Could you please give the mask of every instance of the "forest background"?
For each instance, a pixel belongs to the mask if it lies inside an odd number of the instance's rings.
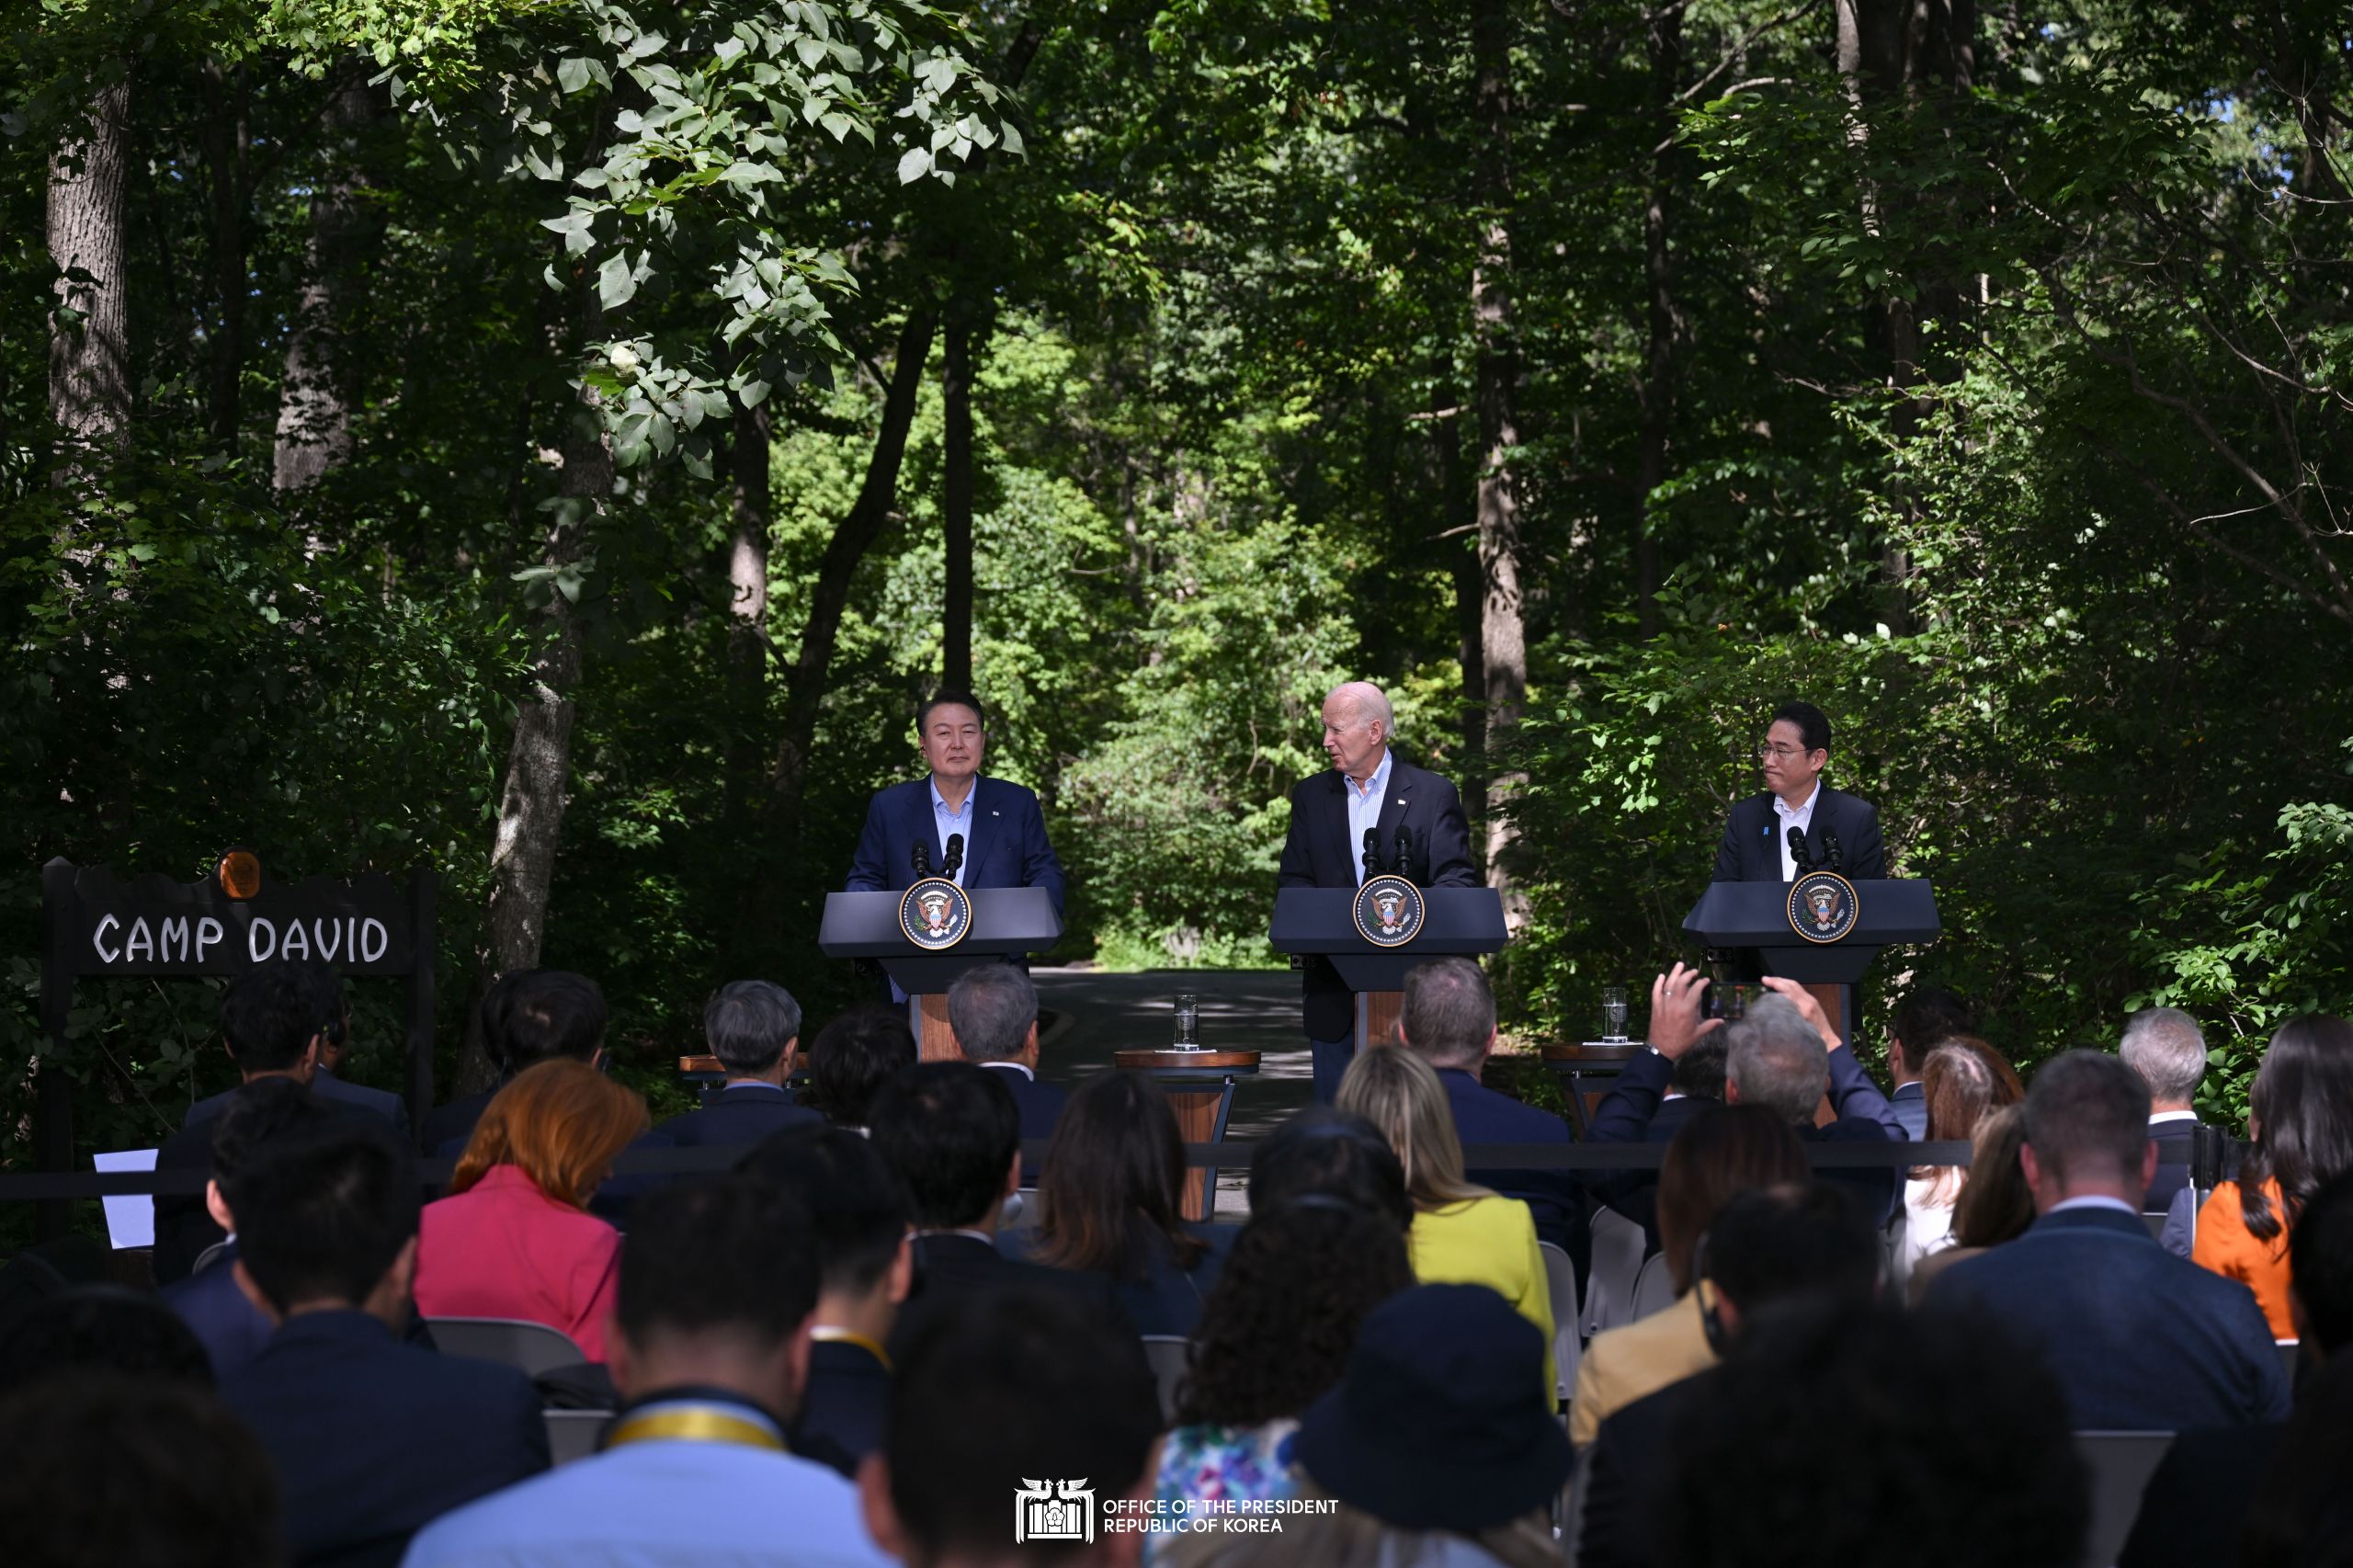
[[[0,900],[0,1131],[20,1162],[37,1056],[73,1074],[84,1147],[151,1142],[228,1074],[205,984],[85,984],[62,1056],[38,1039],[38,866],[50,856],[194,878],[235,842],[280,875],[439,871],[442,1082],[484,1073],[465,1022],[486,975],[536,962],[591,972],[612,997],[620,1070],[658,1084],[721,980],[779,977],[822,1018],[858,984],[812,940],[873,787],[914,772],[913,701],[936,681],[971,682],[992,708],[990,770],[1039,789],[1072,885],[1064,957],[1123,966],[1259,964],[1288,785],[1318,767],[1316,703],[1337,678],[1373,677],[1396,697],[1404,748],[1463,784],[1485,868],[1525,925],[1496,969],[1515,1032],[1574,1039],[1594,1027],[1601,984],[1642,982],[1671,958],[1769,707],[1804,694],[1836,723],[1830,780],[1878,801],[1897,873],[1935,879],[1947,935],[1880,975],[1870,1006],[1927,981],[1963,990],[2017,1059],[2113,1040],[2123,1009],[2165,1000],[2197,1011],[2216,1048],[2208,1108],[2231,1116],[2276,1019],[2352,1002],[2347,382],[2353,369],[2347,12],[2336,4],[1804,0],[1273,0],[989,4],[959,13],[880,0],[13,0],[0,32],[0,750],[8,774]],[[395,1083],[393,996],[362,984],[356,1078]]]

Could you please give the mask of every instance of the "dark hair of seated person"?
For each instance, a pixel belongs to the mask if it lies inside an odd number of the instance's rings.
[[[917,1046],[904,1012],[878,1002],[854,1006],[830,1020],[816,1037],[806,1056],[812,1097],[816,1109],[837,1127],[863,1127],[868,1125],[872,1099],[886,1082],[918,1061]]]
[[[1184,1229],[1180,1215],[1186,1169],[1183,1138],[1165,1095],[1147,1078],[1117,1072],[1096,1075],[1071,1096],[1058,1118],[1040,1187],[1043,1210],[1034,1260],[1051,1267],[1094,1271],[1139,1281],[1149,1278],[1149,1248],[1163,1244],[1178,1268],[1190,1270],[1207,1250],[1206,1244]]]
[[[1850,1186],[1812,1181],[1742,1189],[1726,1198],[1694,1253],[1692,1271],[1731,1300],[1745,1320],[1771,1303],[1807,1294],[1868,1301],[1875,1294],[1883,1260],[1880,1234]]]
[[[1156,1385],[1135,1336],[1061,1290],[1025,1285],[987,1292],[953,1313],[930,1314],[916,1333],[892,1381],[885,1431],[890,1499],[914,1562],[956,1558],[996,1562],[1008,1556],[1007,1503],[1037,1478],[1082,1478],[1101,1505],[1131,1493],[1142,1478],[1161,1427]],[[1022,1561],[1051,1562],[1086,1548],[1032,1541]]]
[[[286,1077],[256,1079],[234,1092],[215,1119],[211,1138],[211,1174],[233,1216],[237,1181],[263,1147],[274,1140],[304,1132],[334,1122],[336,1113],[303,1085]]]
[[[2290,1293],[2307,1348],[2329,1358],[2353,1344],[2353,1171],[2325,1182],[2304,1204],[2291,1233],[2290,1247]]]
[[[2330,1015],[2310,1015],[2287,1020],[2273,1033],[2250,1092],[2250,1119],[2257,1130],[2236,1178],[2244,1224],[2251,1235],[2268,1241],[2282,1236],[2321,1183],[2353,1167],[2353,1023]],[[2265,1188],[2275,1180],[2283,1201],[2276,1205]]]
[[[252,1433],[202,1384],[132,1371],[89,1371],[0,1398],[0,1539],[10,1568],[274,1568],[286,1561],[279,1490],[271,1460]]]
[[[1176,1398],[1176,1424],[1248,1427],[1299,1415],[1339,1381],[1363,1318],[1376,1306],[1415,1283],[1401,1230],[1382,1215],[1326,1194],[1308,1194],[1254,1214],[1236,1241],[1192,1335],[1193,1354]]]
[[[1982,1311],[1934,1303],[1912,1314],[1853,1298],[1802,1296],[1758,1315],[1723,1364],[1688,1385],[1665,1446],[1667,1468],[1656,1513],[1660,1562],[1760,1568],[2074,1568],[2083,1561],[2090,1489],[2061,1390],[2038,1358]]]
[[[299,961],[280,960],[256,966],[233,981],[222,997],[222,1033],[230,1055],[244,1073],[285,1072],[301,1062],[312,1040],[325,1032],[329,1022],[328,1004],[314,979]]]
[[[1687,1096],[1719,1101],[1724,1100],[1728,1056],[1728,1041],[1725,1030],[1713,1030],[1692,1042],[1676,1061],[1670,1076],[1670,1086]]]
[[[1392,1221],[1401,1233],[1409,1228],[1414,1215],[1401,1161],[1386,1138],[1367,1119],[1324,1105],[1313,1105],[1288,1118],[1258,1143],[1252,1159],[1248,1181],[1248,1203],[1254,1215],[1312,1193],[1343,1199]]]
[[[1986,1248],[2012,1240],[2024,1233],[2036,1218],[2031,1190],[2027,1184],[2020,1157],[2027,1132],[2022,1107],[2014,1105],[1995,1108],[1980,1119],[1972,1140],[1972,1153],[1969,1177],[1955,1202],[1952,1230],[1954,1246],[1961,1248]]]
[[[420,1203],[414,1164],[385,1130],[344,1117],[325,1127],[282,1136],[263,1146],[236,1183],[233,1205],[240,1262],[262,1295],[281,1313],[313,1301],[364,1302],[389,1273],[404,1245],[417,1234]]]
[[[156,1297],[110,1283],[73,1286],[25,1310],[0,1332],[0,1393],[11,1392],[48,1380],[111,1370],[140,1379],[210,1385],[214,1379],[208,1353],[190,1327]]]
[[[1677,1131],[1667,1146],[1661,1166],[1657,1195],[1657,1222],[1670,1277],[1679,1296],[1690,1287],[1692,1250],[1731,1197],[1751,1188],[1807,1181],[1810,1174],[1802,1144],[1794,1131],[1775,1111],[1762,1106],[1738,1105],[1697,1115]]]
[[[755,1147],[737,1166],[740,1175],[775,1186],[797,1199],[808,1216],[824,1290],[859,1297],[873,1290],[894,1263],[910,1220],[907,1199],[896,1177],[869,1140],[845,1128],[796,1128],[775,1133]]]
[[[485,1047],[510,1076],[542,1061],[562,1059],[590,1062],[603,1044],[609,1010],[600,987],[592,978],[571,971],[534,970],[501,979],[495,1010],[485,1005],[483,1017]]]
[[[2353,1358],[2338,1354],[2314,1370],[2298,1391],[2295,1408],[2255,1487],[2239,1540],[2235,1568],[2343,1568],[2353,1560],[2353,1492],[2345,1483],[2353,1471]]]
[[[776,1345],[790,1337],[815,1309],[819,1286],[818,1251],[808,1210],[798,1198],[765,1180],[737,1175],[667,1185],[637,1201],[621,1244],[614,1324],[632,1345],[642,1347],[668,1335],[689,1336],[713,1333],[746,1336],[756,1345]]]
[[[1017,1105],[998,1073],[963,1062],[931,1062],[905,1070],[880,1090],[871,1107],[870,1139],[906,1188],[915,1225],[931,1231],[976,1225],[1004,1197],[1006,1180],[1020,1149]]]

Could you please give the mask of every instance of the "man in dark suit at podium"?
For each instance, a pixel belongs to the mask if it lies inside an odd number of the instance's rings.
[[[969,693],[942,688],[925,700],[918,709],[919,737],[929,777],[888,787],[874,793],[846,886],[851,891],[896,891],[909,887],[918,877],[912,866],[914,848],[920,844],[934,875],[944,870],[949,837],[963,839],[961,862],[951,879],[965,889],[1033,886],[1046,888],[1059,916],[1063,902],[1063,874],[1048,838],[1036,794],[1021,786],[979,775],[986,739],[982,704]]]
[[[1828,759],[1832,731],[1824,714],[1809,702],[1790,701],[1776,709],[1756,754],[1767,790],[1735,803],[1727,823],[1711,880],[1718,881],[1792,881],[1798,873],[1789,840],[1792,828],[1801,834],[1814,865],[1824,866],[1834,839],[1840,852],[1839,870],[1850,880],[1881,879],[1886,875],[1884,851],[1876,809],[1864,800],[1821,785],[1820,778]]]
[[[1363,848],[1367,830],[1373,830],[1384,869],[1395,852],[1401,829],[1410,837],[1403,875],[1419,886],[1475,886],[1478,882],[1459,795],[1451,782],[1396,757],[1391,749],[1394,713],[1383,693],[1368,682],[1349,682],[1334,688],[1323,704],[1323,745],[1333,769],[1304,780],[1291,790],[1290,827],[1279,867],[1278,887],[1357,888],[1364,882]],[[1328,961],[1310,958],[1303,972],[1303,1024],[1313,1052],[1314,1096],[1331,1103],[1355,1050],[1355,997]]]

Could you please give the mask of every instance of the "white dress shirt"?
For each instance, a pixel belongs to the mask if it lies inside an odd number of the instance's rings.
[[[1343,782],[1347,800],[1348,828],[1348,853],[1355,869],[1357,885],[1361,886],[1366,879],[1363,865],[1364,832],[1377,828],[1392,771],[1393,753],[1384,745],[1381,760],[1362,788],[1344,774]],[[1392,845],[1381,845],[1378,849],[1384,863],[1393,850]]]
[[[1818,780],[1803,804],[1793,809],[1777,794],[1773,801],[1773,808],[1779,824],[1776,839],[1782,869],[1782,881],[1793,881],[1797,873],[1795,860],[1788,842],[1788,829],[1793,825],[1810,838],[1811,821],[1821,792],[1821,787]]]
[[[935,874],[946,864],[947,842],[951,834],[963,835],[966,857],[970,857],[978,779],[976,775],[960,808],[950,809],[947,804],[934,778],[928,785],[935,822],[937,858],[934,862]],[[961,861],[951,881],[961,887],[965,865]]]

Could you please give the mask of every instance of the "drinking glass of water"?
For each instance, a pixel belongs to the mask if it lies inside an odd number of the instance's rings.
[[[1198,998],[1195,994],[1179,994],[1175,1000],[1175,1046],[1178,1049],[1198,1049],[1199,1045],[1198,1030],[1199,1014]]]
[[[1614,1042],[1627,1039],[1625,1031],[1628,1016],[1628,991],[1623,985],[1605,986],[1602,993],[1602,1011],[1605,1023],[1605,1040]]]

